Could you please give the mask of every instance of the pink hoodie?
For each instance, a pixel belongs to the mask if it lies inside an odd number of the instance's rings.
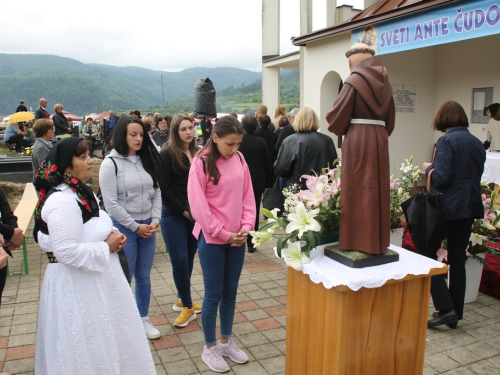
[[[196,221],[192,234],[198,239],[201,229],[208,244],[227,244],[231,233],[237,233],[242,227],[247,233],[254,228],[256,215],[255,201],[249,169],[242,154],[238,153],[241,158],[235,155],[229,159],[220,157],[215,161],[221,176],[216,186],[209,177],[208,171],[204,172],[203,163],[198,156],[194,158],[189,172],[188,187],[188,199],[192,215]],[[207,156],[201,155],[205,160]]]

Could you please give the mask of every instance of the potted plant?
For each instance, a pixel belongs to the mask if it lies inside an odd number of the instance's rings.
[[[408,159],[405,159],[405,163],[401,163],[401,178],[394,179],[394,175],[390,177],[390,198],[391,206],[390,210],[391,216],[391,238],[390,243],[401,247],[404,224],[406,220],[402,211],[401,204],[410,198],[413,193],[414,182],[419,180],[420,170],[418,166],[412,166],[413,156]]]
[[[484,209],[484,217],[480,219],[475,219],[472,226],[472,231],[469,240],[469,244],[466,253],[468,257],[466,261],[466,286],[465,303],[474,302],[477,298],[484,262],[485,253],[490,251],[488,247],[484,244],[491,235],[496,233],[497,229],[500,228],[500,211],[493,208],[499,205],[496,201],[497,194],[489,189],[486,181],[482,181],[481,186],[483,191],[482,198]],[[443,241],[442,246],[437,253],[438,257],[438,261],[447,261],[447,246],[446,241]]]

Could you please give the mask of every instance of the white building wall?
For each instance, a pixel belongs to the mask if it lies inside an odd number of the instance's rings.
[[[434,132],[431,125],[436,109],[435,103],[436,85],[436,47],[414,50],[401,53],[380,56],[383,65],[387,68],[390,82],[394,84],[416,85],[417,96],[416,113],[410,113],[396,112],[396,121],[395,128],[389,139],[391,173],[398,177],[400,165],[405,159],[413,155],[414,159],[414,165],[421,165],[424,161],[429,163],[434,143]]]
[[[438,51],[437,66],[437,80],[436,103],[435,111],[437,111],[443,103],[449,100],[454,100],[462,105],[470,121],[472,116],[472,97],[474,88],[493,87],[493,102],[500,103],[500,51],[498,47],[500,43],[500,35],[486,37],[440,46]],[[486,134],[485,129],[488,124],[477,124],[471,123],[468,130],[482,141],[486,140]],[[436,133],[436,140],[440,134]]]

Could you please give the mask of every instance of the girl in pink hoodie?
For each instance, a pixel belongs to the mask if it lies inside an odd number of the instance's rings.
[[[214,125],[211,138],[194,159],[191,165],[188,182],[188,200],[195,223],[193,234],[198,240],[198,249],[205,287],[203,306],[202,322],[206,344],[203,351],[202,359],[212,371],[221,372],[229,371],[229,366],[222,356],[228,357],[236,363],[244,363],[248,361],[248,355],[238,348],[231,338],[237,290],[245,255],[245,245],[248,233],[254,226],[256,214],[254,195],[249,170],[244,158],[238,151],[243,137],[244,131],[238,120],[231,116],[224,116]],[[216,343],[215,328],[219,303],[221,336],[220,342]]]

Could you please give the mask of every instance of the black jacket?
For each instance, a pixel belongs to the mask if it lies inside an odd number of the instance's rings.
[[[335,159],[337,159],[337,153],[332,138],[316,131],[302,132],[291,135],[284,140],[280,148],[274,167],[277,174],[281,177],[288,177],[288,183],[290,184],[302,182],[302,189],[306,189],[305,180],[300,181],[301,175],[310,175],[315,172],[319,174],[323,168],[329,167],[333,169]]]
[[[68,134],[69,124],[64,114],[56,112],[53,116],[52,121],[54,122],[55,130],[55,135],[63,135]]]
[[[255,131],[255,136],[262,138],[265,142],[269,151],[270,156],[273,163],[276,159],[275,144],[276,137],[275,139],[275,133],[268,128],[260,128]]]
[[[36,109],[35,114],[35,121],[41,118],[48,118],[47,116],[48,112],[47,112],[40,106]]]
[[[467,218],[484,218],[484,210],[480,190],[480,183],[486,157],[484,145],[464,127],[454,127],[438,139],[433,164],[427,169],[426,174],[434,169],[431,179],[431,189],[442,193],[443,205],[451,210],[448,220]]]
[[[287,125],[284,127],[279,129],[279,133],[277,132],[278,137],[276,141],[275,148],[276,155],[278,154],[280,146],[284,140],[285,139],[289,136],[296,133],[292,125],[290,124],[291,125]]]
[[[19,105],[16,110],[16,114],[18,112],[26,112],[28,111],[26,106],[22,105]]]
[[[174,160],[170,149],[165,149],[160,152],[161,170],[159,180],[162,202],[164,206],[177,211],[181,214],[185,211],[189,211],[186,202],[188,202],[187,190],[190,162],[187,156],[183,155],[182,161],[184,165],[185,169],[182,169],[180,165]]]
[[[10,240],[14,233],[14,229],[18,227],[17,221],[17,217],[13,214],[6,196],[2,189],[0,189],[0,233],[4,238],[6,240]]]
[[[263,192],[265,188],[272,187],[274,176],[273,164],[265,141],[254,134],[244,134],[239,150],[243,155],[248,166],[251,177],[253,189],[255,191]]]

